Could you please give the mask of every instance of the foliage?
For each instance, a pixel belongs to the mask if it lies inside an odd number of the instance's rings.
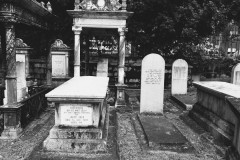
[[[204,61],[204,57],[200,56],[204,53],[200,50],[204,48],[197,48],[192,46],[205,45],[206,43],[206,37],[219,34],[227,25],[230,20],[236,18],[236,19],[240,17],[240,11],[239,13],[240,3],[236,0],[146,0],[131,0],[129,9],[134,12],[134,14],[129,21],[129,33],[127,38],[131,40],[137,47],[139,54],[143,56],[152,52],[158,53],[162,55],[166,58],[178,58],[180,57],[186,59],[191,65],[196,66],[202,65]],[[217,55],[223,55],[221,53]]]

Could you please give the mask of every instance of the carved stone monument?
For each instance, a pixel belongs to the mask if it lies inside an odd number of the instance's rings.
[[[108,59],[106,58],[100,58],[98,63],[97,66],[97,76],[100,77],[108,77]]]
[[[172,95],[177,94],[187,94],[187,88],[188,72],[188,65],[186,61],[182,59],[175,60],[172,66],[172,80],[171,91]]]
[[[29,71],[29,55],[31,52],[32,48],[31,48],[25,43],[24,43],[22,39],[16,38],[15,42],[16,50],[16,64],[17,82],[17,100],[18,102],[25,98],[27,94],[28,88],[28,79],[30,78]],[[7,100],[7,97],[6,98]]]
[[[58,86],[66,81],[70,79],[69,76],[69,54],[71,50],[66,44],[64,44],[62,40],[58,39],[52,44],[51,49],[51,58],[52,76],[52,82],[54,87]]]
[[[234,66],[232,70],[231,81],[233,84],[240,85],[240,63],[238,63],[238,64]]]
[[[44,147],[49,151],[69,152],[76,153],[83,153],[99,151],[105,151],[106,149],[107,138],[108,118],[108,110],[106,100],[106,96],[109,77],[99,77],[83,76],[81,77],[75,77],[56,88],[46,95],[48,101],[55,103],[55,125],[50,131],[49,137],[44,141]]]
[[[164,87],[165,67],[165,61],[160,55],[152,53],[154,54],[150,54],[145,57],[144,58],[142,62],[141,79],[141,92],[140,107],[140,111],[141,113],[145,112],[150,113],[158,113],[162,114],[163,112],[163,105]]]

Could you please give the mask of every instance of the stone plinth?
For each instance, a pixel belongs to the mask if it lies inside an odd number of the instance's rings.
[[[240,98],[240,87],[236,85],[224,82],[217,82],[212,81],[210,82],[194,82],[194,84],[197,89],[197,103],[193,106],[193,110],[190,112],[190,116],[202,125],[206,129],[212,133],[216,139],[220,140],[227,143],[232,142],[234,135],[236,131],[236,127],[238,123],[238,119],[231,107],[226,101],[226,97],[229,96],[237,98]]]
[[[0,137],[0,139],[14,139],[18,138],[22,131],[21,124],[21,107],[24,105],[20,103],[15,103],[13,104],[8,104],[1,106],[0,107],[0,112],[4,113],[3,114],[4,122],[4,129]]]
[[[108,112],[106,100],[106,96],[109,77],[94,77],[86,76],[84,77],[75,77],[61,85],[46,95],[49,101],[55,103],[55,125],[50,131],[49,137],[44,141],[44,146],[46,150],[53,151],[69,152],[80,153],[97,152],[106,150],[106,145],[108,122]]]

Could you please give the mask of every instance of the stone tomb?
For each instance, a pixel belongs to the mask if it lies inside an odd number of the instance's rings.
[[[44,141],[44,146],[46,150],[51,151],[69,152],[76,153],[85,153],[92,152],[105,151],[106,149],[107,134],[108,122],[108,110],[106,100],[106,96],[109,77],[97,77],[85,76],[83,77],[75,77],[66,82],[46,95],[48,101],[55,103],[55,125],[50,131],[49,137]]]
[[[172,95],[179,94],[187,94],[187,88],[188,72],[188,65],[186,61],[182,59],[175,60],[172,66],[172,80],[171,91]]]
[[[204,128],[209,131],[213,134],[214,138],[219,140],[222,142],[228,143],[232,141],[237,136],[236,133],[239,133],[238,129],[238,116],[236,116],[237,111],[234,111],[232,107],[226,102],[226,98],[229,97],[240,98],[240,87],[230,83],[214,81],[204,82],[195,82],[193,83],[197,90],[197,103],[193,107],[193,109],[189,112],[191,117],[196,121]]]
[[[140,109],[140,113],[145,113],[143,112],[152,113],[163,114],[163,106],[164,86],[165,66],[165,62],[163,58],[160,55],[156,54],[149,54],[144,58],[142,62],[141,77],[141,88]]]
[[[231,81],[233,84],[240,85],[240,63],[238,63],[238,64],[234,66],[232,70]]]
[[[106,58],[100,58],[98,63],[97,66],[97,77],[108,77],[108,59]]]

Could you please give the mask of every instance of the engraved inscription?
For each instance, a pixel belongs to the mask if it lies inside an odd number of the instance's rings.
[[[60,104],[61,110],[61,125],[74,126],[89,126],[93,125],[93,120],[92,116],[93,112],[93,109],[90,104]]]
[[[187,78],[186,67],[178,67],[174,66],[173,71],[174,69],[173,74],[173,79],[186,79]]]
[[[144,80],[145,84],[160,84],[162,76],[162,71],[158,69],[150,69],[145,71],[146,77],[145,82]]]
[[[61,55],[53,55],[52,58],[52,75],[55,76],[65,76],[66,74],[66,69],[65,60],[65,56]]]

